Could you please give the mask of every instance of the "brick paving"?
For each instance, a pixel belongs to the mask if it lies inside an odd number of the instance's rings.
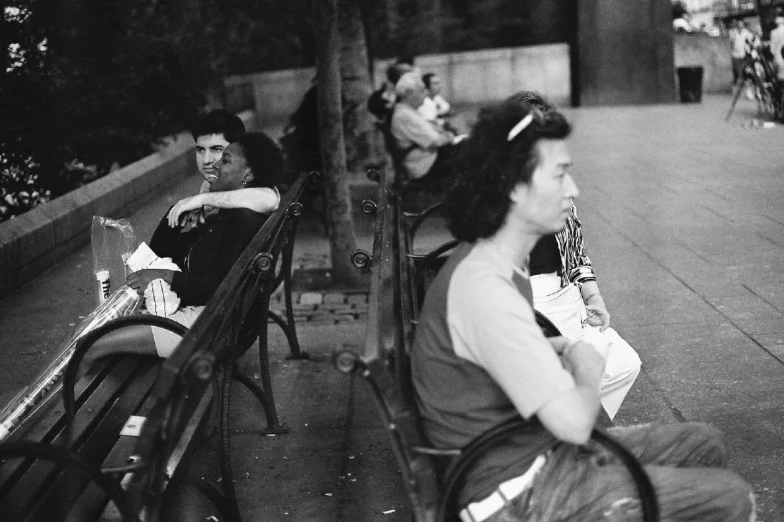
[[[366,319],[368,304],[368,293],[364,290],[354,292],[293,292],[292,297],[295,321],[300,322],[337,324],[360,321]],[[274,310],[281,312],[285,311],[284,294],[280,291],[275,293],[270,305]]]

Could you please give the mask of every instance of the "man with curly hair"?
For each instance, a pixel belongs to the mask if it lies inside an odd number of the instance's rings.
[[[411,361],[415,394],[426,437],[438,448],[461,448],[489,429],[518,415],[530,420],[531,429],[515,435],[486,452],[468,474],[458,498],[463,521],[572,520],[639,520],[641,507],[627,470],[610,454],[588,442],[600,407],[599,393],[606,360],[585,341],[568,342],[565,338],[546,339],[537,325],[532,305],[532,293],[525,262],[540,237],[560,231],[579,192],[569,170],[572,162],[566,142],[572,127],[558,111],[545,113],[512,97],[499,107],[483,111],[455,166],[455,184],[446,201],[450,231],[461,242],[429,287],[419,319]],[[754,520],[754,498],[748,483],[726,467],[727,454],[720,431],[701,423],[612,427],[609,433],[640,459],[656,490],[663,520]]]

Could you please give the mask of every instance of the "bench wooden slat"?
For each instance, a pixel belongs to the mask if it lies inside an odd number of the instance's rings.
[[[30,413],[28,418],[9,436],[8,441],[21,440],[37,440],[41,442],[49,442],[57,436],[63,425],[62,416],[64,411],[60,393],[62,380],[39,405]],[[76,385],[74,390],[77,404],[81,405],[95,390],[101,382],[120,362],[120,358],[110,358],[104,361],[97,362],[92,371],[84,376]],[[2,476],[2,470],[0,470],[0,476]]]
[[[108,498],[105,491],[94,483],[90,483],[80,498],[80,502],[76,504],[65,520],[65,522],[81,522],[85,520],[94,520],[99,519],[103,521],[115,520],[120,521],[122,518],[119,512],[113,504],[108,505]],[[129,458],[134,455],[137,440],[139,436],[120,435],[116,443],[103,462],[102,468],[120,468],[130,465]],[[135,415],[147,418],[154,401],[149,394]],[[112,475],[120,482],[131,473]]]
[[[157,376],[158,366],[157,361],[147,358],[139,363],[135,375],[121,389],[119,394],[111,406],[96,417],[91,411],[89,419],[85,419],[84,430],[80,424],[81,411],[77,412],[77,416],[74,422],[74,430],[87,433],[87,425],[99,420],[79,446],[78,453],[86,462],[101,463],[114,446],[117,438],[106,434],[118,434],[130,416],[135,414],[149,393],[152,383]],[[62,520],[78,500],[81,494],[90,482],[89,478],[76,470],[67,467],[55,476],[53,481],[36,500],[36,506],[29,514],[27,520]],[[28,494],[24,488],[27,483],[35,484],[44,481],[30,470],[25,475],[25,480],[19,482],[17,486],[23,494]],[[60,506],[61,510],[54,511],[53,507],[58,505],[60,499],[71,499],[64,505]],[[13,502],[14,498],[13,490],[4,501]]]
[[[103,434],[110,433],[119,433],[131,415],[135,415],[138,411],[139,406],[148,394],[152,383],[157,373],[157,364],[150,364],[143,372],[132,380],[131,384],[117,400],[113,408],[102,418],[101,422],[86,441],[79,451],[79,455],[88,462],[101,462],[115,444],[115,439]],[[59,498],[73,499],[62,511],[55,513],[57,520],[65,519],[68,513],[77,505],[84,505],[81,496],[92,482],[88,478],[72,469],[66,468],[58,476],[56,481],[48,490],[46,494],[40,498],[36,508],[26,520],[43,520],[43,515],[53,516],[52,510],[48,507],[56,504]]]
[[[77,411],[74,421],[68,425],[60,394],[56,389],[10,437],[9,441],[24,443],[8,448],[6,454],[15,456],[0,465],[0,520],[55,520],[59,521],[118,520],[122,518],[107,497],[108,490],[129,516],[134,512],[156,519],[169,484],[180,479],[189,466],[185,464],[196,447],[201,427],[212,418],[209,413],[216,391],[212,377],[218,372],[234,372],[234,360],[249,346],[240,341],[251,323],[242,324],[251,305],[258,300],[264,309],[257,314],[263,323],[258,332],[265,332],[269,295],[281,282],[286,281],[288,324],[283,326],[295,357],[300,354],[290,303],[291,248],[301,207],[299,201],[307,176],[302,174],[283,197],[281,206],[260,229],[224,279],[201,315],[168,360],[131,356],[116,356],[97,363],[88,374],[75,383],[69,381],[75,392]],[[123,468],[131,454],[139,454],[146,464],[132,472],[116,472],[117,483],[121,477],[125,491],[115,490],[104,475],[98,475],[102,467]],[[120,436],[120,431],[131,415],[146,416],[147,421],[139,437]],[[225,500],[234,501],[230,471],[224,458],[222,465]],[[17,458],[18,452],[43,451],[47,458]],[[79,466],[84,464],[93,474],[89,478]],[[227,514],[236,511],[236,506],[225,505]],[[92,343],[108,330],[93,335]],[[273,404],[272,415],[278,425]],[[119,321],[112,328],[122,328]],[[220,496],[209,494],[213,501]]]
[[[91,418],[93,424],[97,422],[98,415],[105,409],[100,406],[104,401],[100,396],[114,397],[123,385],[122,380],[136,374],[139,368],[139,358],[122,357],[111,367],[116,378],[110,380],[102,379],[88,397],[84,398],[80,423],[73,426],[72,433],[74,442],[80,441],[84,430],[90,427],[90,423],[86,422]],[[53,399],[47,406],[49,411],[45,412],[40,421],[33,424],[28,429],[13,434],[14,439],[40,440],[55,445],[63,445],[63,431],[65,426],[62,403]],[[7,495],[10,489],[15,487],[21,474],[28,474],[35,475],[36,466],[51,466],[48,462],[32,461],[25,459],[16,459],[0,465],[0,511],[5,504]],[[50,418],[55,420],[51,424],[47,424],[42,421]]]

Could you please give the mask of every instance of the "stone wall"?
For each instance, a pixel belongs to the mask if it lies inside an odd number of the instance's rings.
[[[452,105],[471,104],[499,100],[519,90],[536,90],[559,105],[568,104],[571,96],[569,50],[568,44],[549,44],[525,47],[496,49],[451,54],[425,55],[417,57],[415,63],[423,72],[438,72],[444,84],[444,96]],[[225,81],[226,89],[243,89],[250,82],[253,86],[253,93],[259,126],[266,127],[286,120],[298,107],[306,91],[311,87],[315,72],[313,68],[287,70],[228,77]],[[389,60],[381,60],[374,64],[375,85],[379,86],[383,83]]]

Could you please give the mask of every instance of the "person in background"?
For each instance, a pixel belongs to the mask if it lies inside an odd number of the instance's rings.
[[[440,77],[434,73],[428,73],[421,76],[427,91],[427,95],[418,110],[425,118],[436,123],[443,128],[447,121],[450,111],[450,104],[445,100],[441,94],[442,90],[442,85]]]
[[[784,56],[782,53],[784,50],[784,16],[776,16],[775,21],[776,27],[770,32],[770,49],[772,53],[778,80],[784,80]]]
[[[733,77],[733,85],[738,89],[742,88],[744,80],[744,72],[747,62],[747,49],[755,37],[752,32],[747,29],[745,24],[742,20],[738,20],[735,25],[730,31],[731,56]]]
[[[529,262],[530,278],[535,300],[552,294],[571,284],[577,284],[588,315],[583,329],[586,339],[604,346],[606,364],[601,386],[600,400],[610,419],[614,418],[624,399],[633,385],[641,369],[641,361],[637,353],[610,325],[610,316],[600,292],[595,273],[585,247],[581,223],[577,216],[577,209],[573,201],[564,227],[558,234],[545,236],[538,241],[530,255]],[[514,99],[547,113],[555,111],[555,107],[542,98],[538,93],[528,91],[515,94]]]
[[[387,81],[377,90],[372,93],[368,100],[368,109],[377,119],[382,124],[388,125],[390,123],[393,110],[396,100],[395,87],[400,78],[406,73],[414,70],[414,66],[406,61],[399,61],[389,66],[386,71]]]
[[[606,362],[588,342],[545,337],[536,322],[529,276],[523,266],[538,239],[561,230],[579,191],[571,174],[572,161],[566,142],[572,128],[559,112],[544,113],[513,98],[494,108],[482,112],[454,168],[455,182],[445,202],[450,232],[460,242],[428,288],[418,320],[411,358],[411,372],[416,402],[426,438],[437,448],[463,448],[489,429],[517,417],[531,419],[530,428],[485,451],[469,471],[457,496],[463,522],[504,522],[528,520],[639,520],[641,504],[627,470],[612,454],[588,442],[600,409],[599,390]],[[755,499],[749,484],[727,468],[727,454],[721,432],[701,422],[612,427],[607,431],[642,462],[656,492],[662,520],[751,521],[755,516]]]

